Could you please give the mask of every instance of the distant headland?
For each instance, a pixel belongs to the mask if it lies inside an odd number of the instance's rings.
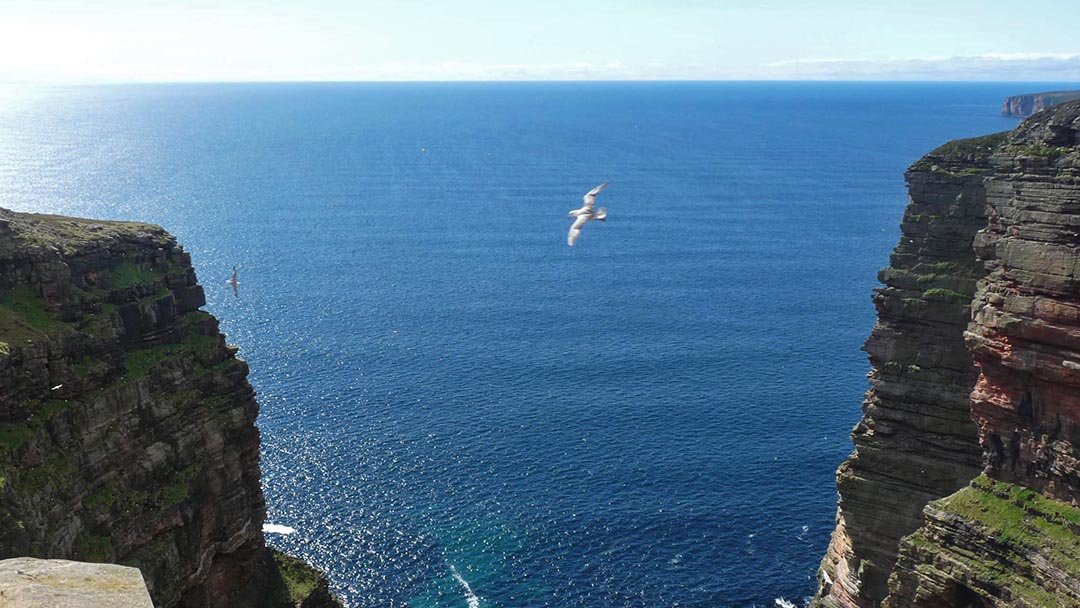
[[[1016,116],[1025,117],[1052,106],[1080,98],[1080,90],[1071,90],[1067,91],[1057,91],[1025,94],[1007,97],[1003,103],[1002,114],[1006,116]]]

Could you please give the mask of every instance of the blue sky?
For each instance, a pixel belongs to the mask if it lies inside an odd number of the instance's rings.
[[[311,80],[835,79],[1080,81],[1080,1],[1024,2],[989,0],[826,1],[624,0],[445,0],[440,2],[315,0],[158,1],[108,0],[0,0],[0,82],[282,81]]]

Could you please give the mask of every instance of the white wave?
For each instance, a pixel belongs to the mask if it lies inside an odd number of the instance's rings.
[[[265,533],[281,534],[285,535],[292,534],[296,532],[294,528],[287,526],[275,524],[264,524],[261,530]]]
[[[796,604],[786,599],[781,597],[782,598],[775,598],[775,604],[780,608],[797,608]]]
[[[468,608],[480,608],[481,604],[479,596],[476,595],[469,584],[460,574],[453,564],[449,565],[453,577],[463,588],[467,602]]]

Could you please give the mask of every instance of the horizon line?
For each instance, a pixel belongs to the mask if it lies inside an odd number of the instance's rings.
[[[1080,89],[1080,80],[1042,80],[908,79],[846,79],[824,78],[774,79],[744,79],[740,78],[692,79],[673,78],[637,79],[604,79],[449,79],[445,80],[427,79],[327,80],[312,79],[278,80],[104,80],[98,81],[26,80],[0,80],[0,86],[116,86],[171,85],[282,84],[593,84],[624,83],[628,84],[659,83],[755,83],[816,84],[830,83],[841,84],[1038,84],[1066,84],[1073,85]]]

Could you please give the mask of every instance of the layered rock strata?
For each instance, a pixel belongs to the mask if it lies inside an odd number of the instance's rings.
[[[126,564],[141,569],[156,607],[283,606],[280,563],[266,549],[261,530],[265,509],[259,470],[259,433],[254,424],[258,409],[244,363],[224,341],[215,318],[199,309],[205,301],[187,254],[171,236],[156,226],[21,214],[0,210],[0,557],[28,556]]]
[[[1080,102],[1071,102],[1038,114],[1018,127],[992,156],[993,173],[987,181],[988,224],[975,241],[976,250],[989,272],[974,298],[967,343],[980,373],[971,398],[971,414],[978,424],[980,445],[985,456],[985,474],[960,492],[926,507],[926,525],[902,543],[900,560],[890,582],[890,596],[884,604],[892,608],[958,606],[1080,606],[1080,428]]]
[[[1005,99],[1002,109],[1002,114],[1008,116],[1015,116],[1026,117],[1055,105],[1080,98],[1080,90],[1059,91],[1011,96]]]
[[[879,319],[864,347],[873,366],[861,420],[852,432],[856,452],[839,468],[837,479],[840,496],[836,530],[818,576],[822,587],[816,602],[823,606],[875,606],[886,596],[888,578],[895,562],[900,539],[921,526],[923,506],[962,487],[978,473],[980,461],[975,425],[970,421],[968,399],[977,375],[962,337],[970,316],[968,305],[985,270],[972,249],[973,239],[985,223],[986,192],[983,179],[990,170],[990,155],[1005,135],[949,143],[924,157],[906,172],[911,197],[901,225],[902,235],[887,267],[878,275],[884,286],[873,295]]]

